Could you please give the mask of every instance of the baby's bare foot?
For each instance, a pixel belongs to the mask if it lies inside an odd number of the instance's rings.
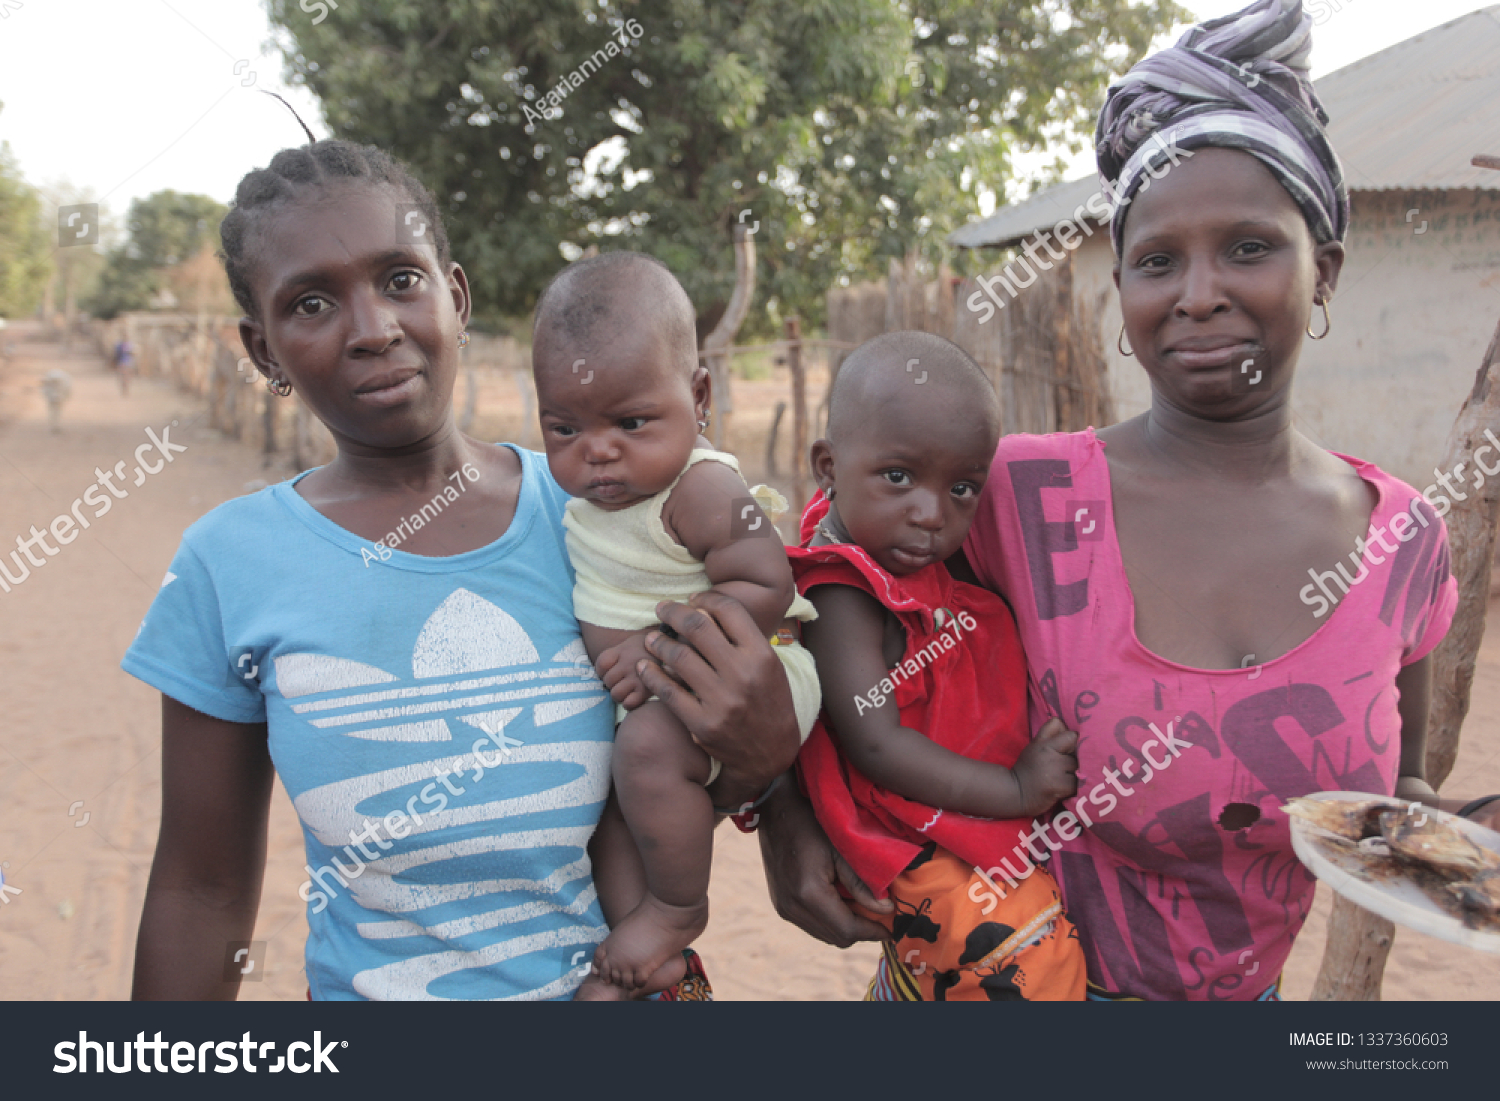
[[[610,984],[599,973],[591,971],[574,994],[573,1000],[597,1000],[606,1001],[629,1000],[631,996],[629,991],[621,987]]]
[[[708,911],[707,898],[690,906],[674,906],[661,901],[648,892],[641,904],[625,918],[596,951],[593,970],[608,983],[636,993],[656,979],[663,968],[688,947],[706,927]]]
[[[575,993],[574,1000],[600,1000],[604,1001],[627,1000],[649,996],[674,986],[687,976],[687,963],[680,952],[670,958],[655,972],[641,989],[633,991],[621,986],[612,985],[592,968],[589,975]]]

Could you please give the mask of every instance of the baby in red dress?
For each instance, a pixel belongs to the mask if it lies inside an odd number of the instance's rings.
[[[830,402],[828,436],[813,443],[810,461],[821,492],[809,505],[802,520],[803,548],[789,548],[798,588],[816,606],[820,618],[804,626],[804,643],[816,659],[825,708],[798,761],[803,783],[832,845],[876,895],[894,899],[894,916],[861,911],[893,932],[870,997],[903,1000],[1081,1000],[1085,983],[1084,958],[1051,876],[1043,867],[1013,885],[998,883],[986,870],[1025,845],[1031,822],[1076,791],[1076,734],[1053,719],[1032,738],[1028,723],[1026,665],[1013,617],[999,596],[953,578],[943,563],[964,544],[999,436],[999,408],[990,380],[962,349],[930,333],[896,332],[868,341],[841,366]]]

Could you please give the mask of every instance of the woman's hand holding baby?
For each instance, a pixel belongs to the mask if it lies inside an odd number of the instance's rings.
[[[678,637],[649,631],[645,639],[648,661],[636,668],[646,690],[668,706],[705,751],[721,762],[721,773],[709,790],[717,807],[737,807],[758,798],[795,760],[800,744],[785,668],[747,610],[737,600],[711,590],[693,596],[687,604],[663,601],[656,611]]]
[[[819,940],[842,949],[860,941],[886,940],[886,929],[850,908],[850,898],[868,910],[884,914],[894,913],[894,904],[888,897],[878,900],[832,847],[816,818],[812,807],[794,783],[783,783],[762,808],[759,836],[769,892],[777,915]]]

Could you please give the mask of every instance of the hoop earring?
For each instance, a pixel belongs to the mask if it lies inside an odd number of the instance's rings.
[[[1312,331],[1310,320],[1307,327],[1307,336],[1314,340],[1322,340],[1328,335],[1331,328],[1331,321],[1328,304],[1326,300],[1320,300],[1318,304],[1321,305],[1325,321],[1325,328],[1323,333],[1315,335]]]
[[[830,487],[825,493],[826,498],[830,503],[835,499],[836,491],[835,487]]]
[[[268,379],[266,383],[267,389],[275,396],[284,398],[290,395],[293,391],[293,387],[289,380],[282,378],[277,379]]]
[[[457,338],[457,344],[460,349],[464,348],[468,346],[471,338],[467,331],[461,331]]]
[[[1117,348],[1122,356],[1129,357],[1134,357],[1133,349],[1128,349],[1123,345],[1126,337],[1124,324],[1122,323],[1121,329],[1117,339]]]

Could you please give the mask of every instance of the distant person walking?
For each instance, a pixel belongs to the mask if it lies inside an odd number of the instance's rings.
[[[71,377],[65,372],[59,369],[53,369],[46,374],[41,383],[41,388],[47,404],[49,425],[54,434],[61,431],[60,422],[62,407],[71,394]]]
[[[133,345],[126,339],[121,339],[115,346],[113,356],[113,366],[116,371],[122,395],[128,397],[129,384],[135,372],[135,355]]]

